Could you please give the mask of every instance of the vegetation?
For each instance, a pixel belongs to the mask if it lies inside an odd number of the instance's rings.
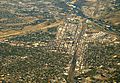
[[[63,71],[65,71],[64,67],[67,65],[70,59],[68,55],[60,53],[50,52],[51,51],[46,51],[46,49],[40,48],[27,48],[23,47],[11,46],[8,44],[4,43],[0,43],[0,48],[2,48],[0,52],[0,65],[1,63],[0,70],[0,80],[4,80],[8,82],[13,82],[15,83],[20,82],[24,83],[29,82],[29,81],[34,83],[38,82],[43,83],[48,83],[48,79],[49,80],[56,78],[59,78],[59,80],[64,79],[61,77],[64,77]]]
[[[120,81],[120,23],[120,19],[117,17],[120,17],[120,7],[119,0],[60,0],[31,0],[25,1],[27,0],[21,0],[21,2],[14,0],[6,0],[8,2],[0,1],[0,22],[1,26],[0,31],[0,83],[59,83],[119,83]]]
[[[49,32],[39,31],[38,32],[32,33],[25,35],[15,37],[10,39],[12,41],[19,41],[28,42],[41,41],[46,41],[49,40],[47,41],[54,40],[56,36],[54,35],[56,34],[50,34]]]

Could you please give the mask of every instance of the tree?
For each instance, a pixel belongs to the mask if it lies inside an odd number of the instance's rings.
[[[106,18],[109,14],[110,16],[116,14],[114,13],[113,13],[115,9],[114,10],[114,5],[116,5],[117,4],[117,0],[115,1],[113,0],[105,0],[107,1],[101,0],[97,0],[90,5],[89,1],[86,0],[85,2],[83,1],[84,3],[78,6],[78,5],[75,4],[79,2],[79,0],[74,1],[76,2],[69,2],[69,4],[66,4],[70,7],[74,7],[73,8],[69,8],[68,10],[70,10],[71,9],[72,13],[76,15],[77,16],[82,17],[82,19],[86,19],[85,20],[83,23],[84,23],[88,24],[86,22],[87,19],[87,21],[91,21],[89,22],[92,26],[96,27],[94,28],[100,31],[106,32],[110,34],[120,35],[120,30],[117,28],[116,30],[114,26],[115,23],[110,20],[109,21],[107,17],[107,20]],[[78,35],[75,42],[73,42],[75,49],[71,49],[73,50],[71,63],[70,68],[68,73],[69,75],[68,74],[69,83],[74,83],[74,73],[76,65],[77,58],[78,58],[77,54],[78,48],[78,43],[80,43],[80,41],[79,41],[81,38],[83,34],[80,34],[84,32],[84,29],[81,29],[81,33],[80,31],[79,37]],[[111,17],[109,18],[114,19],[114,16],[113,18]],[[93,3],[94,7],[92,5]],[[90,13],[88,12],[89,10],[90,12]],[[86,11],[85,9],[86,7]],[[69,14],[71,14],[70,12]],[[116,1],[116,4],[115,3]],[[117,6],[118,8],[118,5]],[[118,14],[118,11],[117,12]],[[83,28],[83,25],[82,26]],[[76,32],[77,34],[77,31]]]

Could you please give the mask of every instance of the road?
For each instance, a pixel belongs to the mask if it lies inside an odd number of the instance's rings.
[[[0,40],[10,37],[19,35],[23,35],[28,33],[37,32],[37,31],[46,29],[58,26],[58,25],[63,24],[63,21],[58,21],[54,23],[49,24],[51,25],[46,25],[46,23],[42,23],[37,25],[30,26],[32,25],[28,26],[26,26],[21,30],[12,30],[4,31],[0,31]]]

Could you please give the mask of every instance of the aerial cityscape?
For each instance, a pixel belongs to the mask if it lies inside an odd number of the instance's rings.
[[[0,0],[0,83],[120,83],[120,0]]]

